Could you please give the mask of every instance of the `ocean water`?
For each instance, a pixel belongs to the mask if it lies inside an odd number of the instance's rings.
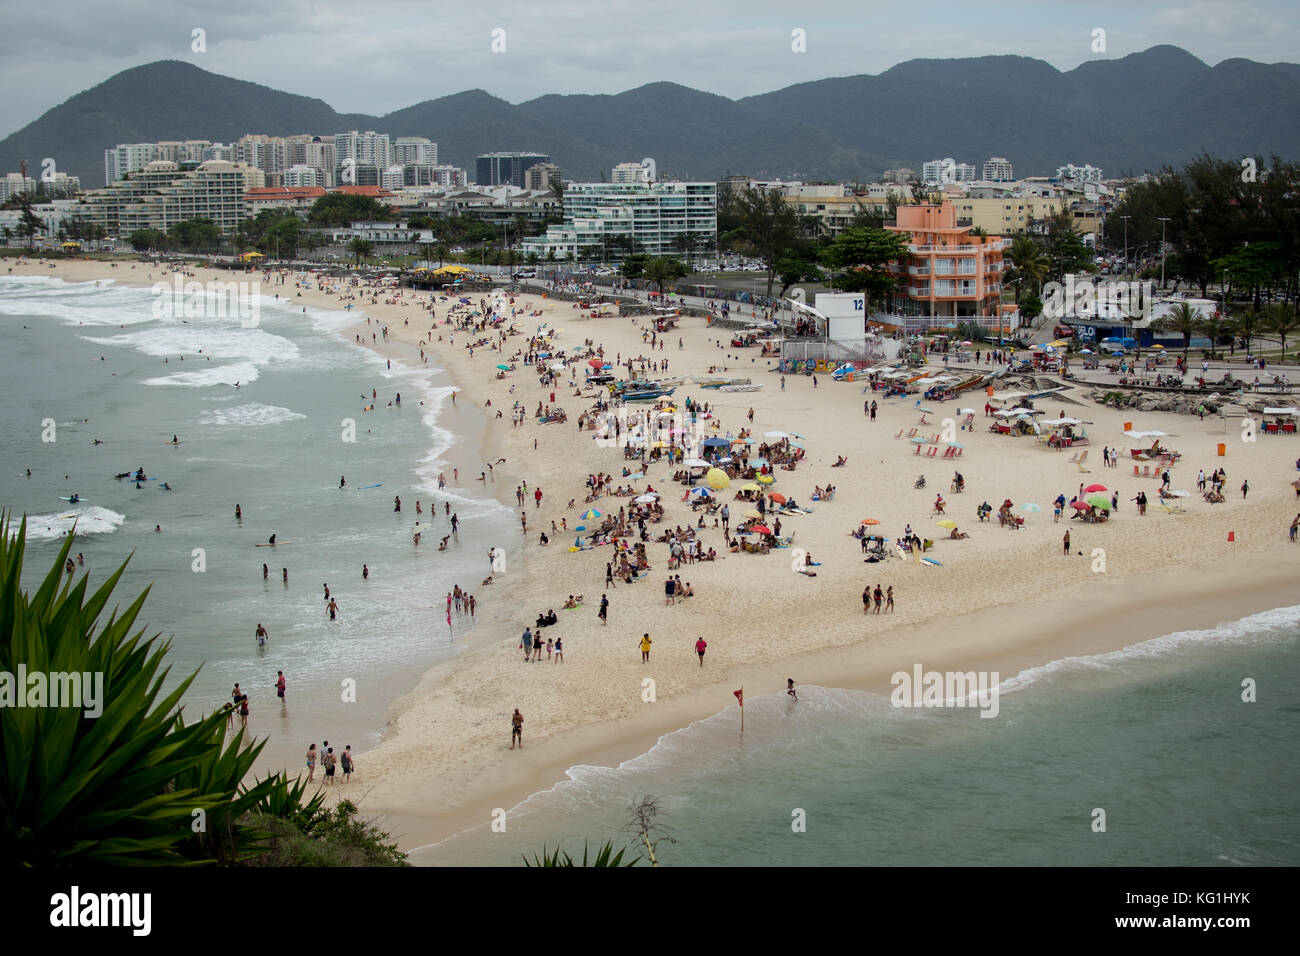
[[[122,605],[152,585],[140,622],[171,641],[172,682],[202,666],[185,705],[204,712],[228,700],[235,681],[250,695],[249,731],[270,738],[265,756],[270,764],[297,766],[309,741],[344,741],[360,752],[377,740],[389,700],[411,688],[422,669],[452,654],[471,621],[461,614],[446,622],[445,594],[457,583],[473,592],[488,570],[487,549],[512,544],[510,513],[477,487],[451,485],[452,467],[481,469],[476,437],[483,420],[470,408],[454,413],[456,432],[444,421],[449,384],[440,369],[392,364],[336,333],[357,320],[357,314],[307,310],[271,296],[293,288],[264,285],[258,327],[244,329],[236,316],[155,316],[151,290],[40,278],[0,278],[0,319],[6,344],[0,363],[11,401],[0,405],[0,506],[29,518],[26,584],[44,574],[74,521],[92,585],[131,557],[117,594]],[[445,503],[461,518],[460,533],[447,552],[438,552],[438,539],[450,532]],[[139,467],[156,479],[137,486],[112,476]],[[277,670],[285,672],[290,690],[283,707],[273,693]],[[330,622],[323,597],[326,582],[338,601],[339,619]],[[269,645],[259,650],[253,636],[259,622],[270,632]],[[355,420],[355,442],[344,441],[345,419]],[[428,530],[418,548],[411,540],[417,522]],[[440,469],[449,477],[445,493],[436,489]],[[278,547],[256,547],[275,533]],[[76,492],[81,504],[59,500]]]
[[[504,833],[486,824],[412,853],[416,863],[444,865],[521,864],[521,856],[559,845],[579,857],[584,844],[628,843],[629,806],[642,796],[655,796],[672,840],[657,845],[661,865],[1123,865],[1248,866],[1300,864],[1300,774],[1294,752],[1300,725],[1300,607],[1288,607],[1198,631],[1172,634],[1109,654],[1053,662],[1002,681],[997,718],[981,718],[977,709],[897,710],[883,696],[819,687],[800,687],[798,703],[779,693],[749,698],[742,741],[736,705],[666,736],[650,751],[616,768],[574,767],[564,782],[509,809]],[[1243,680],[1256,681],[1257,702],[1243,703]],[[1105,812],[1105,832],[1094,831],[1097,809]]]

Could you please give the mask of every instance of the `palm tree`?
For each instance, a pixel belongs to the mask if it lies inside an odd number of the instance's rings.
[[[1041,295],[1041,286],[1048,272],[1049,265],[1046,257],[1040,250],[1037,243],[1028,236],[1021,235],[1014,238],[1006,256],[1016,270],[1017,275],[1033,284],[1035,293]],[[1015,298],[1016,304],[1019,305],[1023,283],[1016,283]]]
[[[1217,349],[1218,341],[1226,334],[1231,334],[1231,321],[1217,315],[1212,314],[1202,319],[1197,330],[1210,339],[1210,350],[1212,358]]]
[[[1252,312],[1243,312],[1232,318],[1234,337],[1240,337],[1244,342],[1245,351],[1249,354],[1251,347],[1251,342],[1260,326],[1260,317],[1258,313]]]
[[[1288,336],[1300,331],[1300,317],[1284,304],[1273,304],[1266,308],[1263,314],[1263,329],[1271,335],[1279,338],[1281,347],[1280,361],[1285,360],[1286,342]]]
[[[1199,331],[1202,320],[1202,313],[1197,309],[1192,308],[1188,303],[1182,302],[1177,305],[1165,316],[1156,323],[1161,330],[1175,332],[1181,334],[1184,342],[1183,357],[1185,365],[1192,335]]]
[[[673,281],[681,276],[685,268],[675,260],[661,257],[657,257],[648,261],[645,265],[643,276],[647,281],[656,284],[661,295],[664,291],[665,284]]]
[[[360,265],[363,259],[368,259],[373,255],[374,247],[372,243],[357,236],[350,241],[348,248],[358,266]]]

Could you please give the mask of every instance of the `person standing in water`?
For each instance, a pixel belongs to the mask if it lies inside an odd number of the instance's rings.
[[[268,566],[265,562],[263,565],[263,572],[264,580],[269,580],[269,570]]]
[[[265,647],[269,636],[263,625],[259,621],[255,633],[255,639],[257,640],[259,647]]]
[[[340,481],[340,486],[339,484],[340,489],[344,488],[346,484],[346,480],[345,476],[341,476]]]
[[[235,510],[235,517],[237,521],[242,520],[242,513],[240,505],[236,503]]]
[[[330,620],[332,621],[336,620],[337,606],[336,600],[332,597],[331,597],[328,604],[328,609]]]
[[[798,700],[797,694],[795,690],[795,683],[792,678],[787,678],[787,694],[796,701]]]

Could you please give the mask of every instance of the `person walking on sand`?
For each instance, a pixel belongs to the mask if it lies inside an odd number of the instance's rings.
[[[336,759],[334,753],[333,748],[328,748],[322,759],[326,785],[333,785],[336,765]]]
[[[285,698],[286,685],[287,683],[282,671],[278,671],[277,674],[276,686],[277,696],[283,701]]]
[[[892,613],[894,612],[894,598],[892,584],[886,588],[886,603],[885,608],[887,612]]]
[[[349,744],[341,755],[341,761],[340,759],[343,781],[345,783],[350,782],[350,777],[355,768],[355,764]]]
[[[1063,554],[1067,556],[1070,554],[1070,533],[1068,529],[1063,536]]]
[[[314,773],[317,761],[318,752],[315,744],[313,742],[309,747],[306,753],[306,763],[308,771],[308,775],[307,782],[311,783],[314,779]]]
[[[540,501],[542,500],[543,494],[539,486],[534,492],[535,507],[540,509]]]
[[[563,653],[562,638],[558,636],[555,640],[555,645],[554,649],[555,655],[554,662],[558,664],[563,661]]]
[[[1244,480],[1241,488],[1243,500],[1247,497],[1248,490],[1249,488],[1248,484],[1248,480]]]
[[[642,662],[648,662],[652,642],[647,631],[643,636],[639,644],[642,656]]]
[[[607,618],[609,601],[606,594],[602,594],[598,615],[602,625],[607,625]]]
[[[695,650],[699,659],[699,665],[702,669],[705,654],[707,647],[707,643],[701,635],[695,643]]]
[[[525,650],[525,656],[524,660],[527,662],[531,660],[532,646],[532,633],[530,628],[526,626],[521,639],[520,647]]]
[[[522,750],[522,731],[523,717],[518,708],[515,708],[511,719],[512,734],[510,750],[516,749],[516,740],[518,743],[518,747]]]
[[[878,615],[880,613],[883,599],[883,591],[881,585],[878,583],[874,589],[873,593],[874,609],[874,613]]]
[[[869,584],[865,586],[862,594],[863,610],[864,615],[869,614],[871,602],[871,590]]]

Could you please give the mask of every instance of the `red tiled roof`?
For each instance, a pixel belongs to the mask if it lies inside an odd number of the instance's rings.
[[[247,199],[280,199],[303,198],[316,198],[324,195],[326,191],[323,187],[267,187],[249,189],[244,192]]]
[[[375,198],[388,197],[395,195],[383,187],[377,186],[346,185],[337,187],[332,191],[338,193],[367,196]]]

